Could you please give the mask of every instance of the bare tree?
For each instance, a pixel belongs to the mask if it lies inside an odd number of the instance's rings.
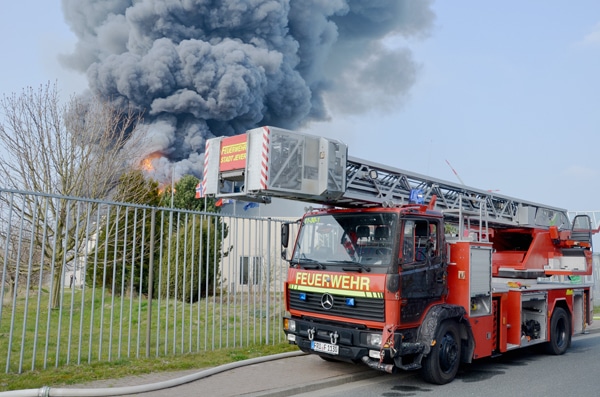
[[[94,97],[72,97],[65,105],[61,104],[57,85],[48,84],[35,89],[29,87],[20,94],[4,95],[0,102],[0,142],[4,151],[0,160],[0,173],[7,188],[24,191],[45,193],[62,196],[98,199],[108,198],[124,172],[131,169],[133,160],[140,160],[139,153],[134,153],[143,134],[136,129],[140,123],[140,114],[130,109],[119,109]],[[35,242],[47,259],[52,256],[46,263],[54,267],[52,286],[54,308],[59,304],[61,282],[64,276],[64,264],[73,262],[84,248],[76,244],[85,240],[76,233],[84,233],[88,228],[81,223],[87,218],[81,211],[95,211],[97,206],[80,206],[77,201],[64,198],[48,200],[41,206],[39,198],[33,194],[11,202],[11,206],[18,207],[14,214],[21,214],[28,230],[35,230],[42,224],[49,225],[43,238]]]

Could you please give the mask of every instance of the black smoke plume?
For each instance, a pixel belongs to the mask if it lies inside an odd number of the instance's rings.
[[[66,65],[86,73],[91,91],[119,105],[132,106],[142,112],[150,135],[146,143],[148,156],[154,155],[155,178],[164,181],[188,173],[201,175],[205,139],[215,136],[233,135],[263,124],[295,129],[311,121],[328,119],[328,108],[340,112],[362,112],[405,94],[414,82],[417,68],[409,50],[390,42],[426,37],[434,19],[429,1],[395,0],[61,0],[66,20],[79,39],[74,52],[62,58]]]

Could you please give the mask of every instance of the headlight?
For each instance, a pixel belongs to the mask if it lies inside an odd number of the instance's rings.
[[[377,347],[381,347],[382,338],[382,334],[377,333],[370,333],[372,334],[367,334],[367,344],[373,346]]]
[[[291,332],[295,332],[296,330],[296,325],[295,320],[284,318],[283,322],[284,329]]]

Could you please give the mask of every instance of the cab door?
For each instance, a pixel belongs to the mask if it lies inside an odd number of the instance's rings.
[[[416,321],[420,318],[424,311],[432,302],[439,301],[447,292],[446,275],[446,267],[444,262],[441,248],[443,231],[440,220],[425,218],[412,218],[404,220],[401,238],[400,262],[401,292],[401,318],[404,323],[408,323]]]

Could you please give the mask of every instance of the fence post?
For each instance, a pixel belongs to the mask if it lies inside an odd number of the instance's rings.
[[[146,357],[149,358],[150,356],[151,335],[152,323],[152,310],[153,288],[153,265],[155,238],[155,220],[156,210],[157,209],[153,208],[151,214],[151,222],[149,250],[149,263],[148,286],[148,304],[147,306],[148,310],[147,319],[146,342]]]
[[[270,315],[271,293],[270,287],[271,273],[271,233],[272,219],[268,217],[268,225],[267,248],[267,278],[267,290],[266,327],[266,339],[265,344],[269,344],[270,336]]]

